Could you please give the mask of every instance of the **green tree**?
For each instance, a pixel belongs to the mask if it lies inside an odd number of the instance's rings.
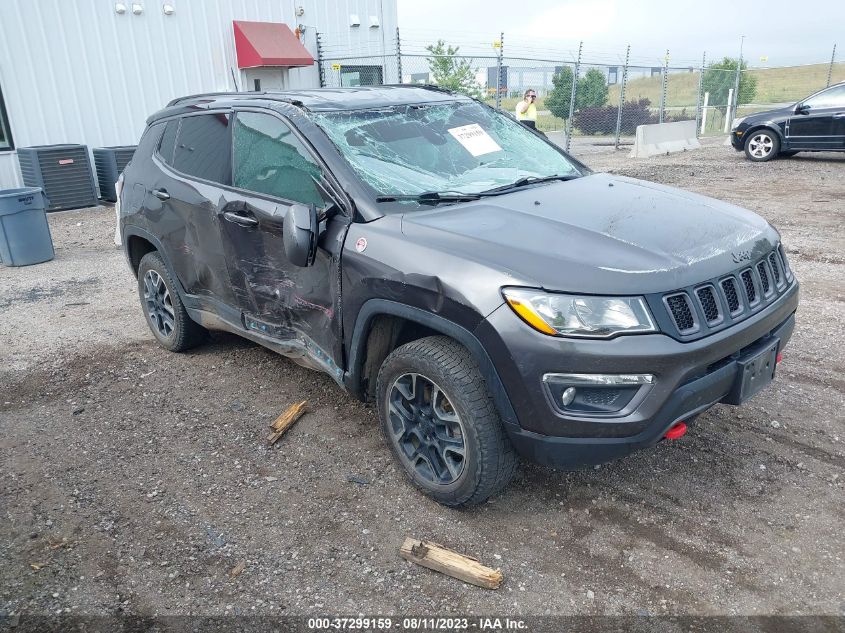
[[[608,97],[608,89],[606,77],[603,72],[593,67],[582,77],[578,80],[576,96],[576,109],[580,109],[588,107],[602,107],[607,103]]]
[[[607,103],[608,97],[607,81],[603,73],[597,69],[591,69],[577,81],[575,107],[576,111],[588,107],[602,107]],[[544,103],[554,116],[565,119],[569,116],[573,76],[572,68],[565,66],[552,77],[553,87]]]
[[[570,67],[565,66],[558,72],[554,74],[552,78],[553,88],[545,99],[544,104],[547,109],[555,116],[562,119],[568,119],[571,96],[573,77],[573,72]]]
[[[736,72],[739,62],[736,58],[725,57],[722,61],[710,65],[704,73],[702,80],[702,88],[703,92],[709,93],[709,105],[722,106],[728,105],[728,97],[731,89],[735,88]],[[739,104],[752,103],[756,93],[757,78],[747,72],[741,72],[737,102]],[[748,65],[743,61],[740,71],[745,71]]]
[[[433,83],[441,87],[475,98],[480,98],[482,94],[481,87],[475,77],[479,69],[473,67],[468,59],[458,58],[459,47],[448,46],[443,40],[438,40],[436,44],[425,47],[433,55],[427,59]]]

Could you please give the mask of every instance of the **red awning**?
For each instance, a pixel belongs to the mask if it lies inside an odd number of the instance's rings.
[[[241,21],[233,21],[234,36],[238,67],[245,68],[268,66],[277,66],[294,67],[309,66],[314,63],[314,59],[286,24],[280,23]]]

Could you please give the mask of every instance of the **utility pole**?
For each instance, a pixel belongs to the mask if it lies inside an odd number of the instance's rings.
[[[836,49],[836,43],[834,43],[829,69],[827,77],[827,86],[829,87],[831,83],[832,77],[832,73],[835,61]]]
[[[618,150],[619,148],[624,101],[625,91],[627,80],[630,51],[630,44],[628,44],[626,52],[625,63],[623,69],[622,80],[620,88],[620,93],[617,117],[615,139],[615,149]]]
[[[566,125],[565,151],[569,152],[573,127],[573,119],[575,107],[577,84],[579,75],[583,46],[583,40],[579,44],[578,55],[574,70],[572,82],[569,114]]]

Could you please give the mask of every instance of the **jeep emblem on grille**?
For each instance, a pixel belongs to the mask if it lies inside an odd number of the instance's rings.
[[[733,260],[735,263],[739,263],[743,261],[750,260],[751,258],[751,251],[741,251],[737,252],[733,252],[732,255]]]

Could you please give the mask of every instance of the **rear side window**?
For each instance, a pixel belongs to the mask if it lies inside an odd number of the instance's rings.
[[[179,123],[179,119],[173,119],[167,123],[158,148],[158,154],[167,164],[172,166],[173,162],[173,157]]]
[[[287,124],[274,115],[252,112],[238,112],[234,133],[234,166],[233,185],[242,189],[305,204],[314,204],[321,209],[329,202],[324,200],[314,181],[323,181],[322,169]]]
[[[206,180],[226,185],[231,185],[231,168],[230,115],[224,112],[183,117],[179,128],[173,160],[173,167],[184,174]]]

